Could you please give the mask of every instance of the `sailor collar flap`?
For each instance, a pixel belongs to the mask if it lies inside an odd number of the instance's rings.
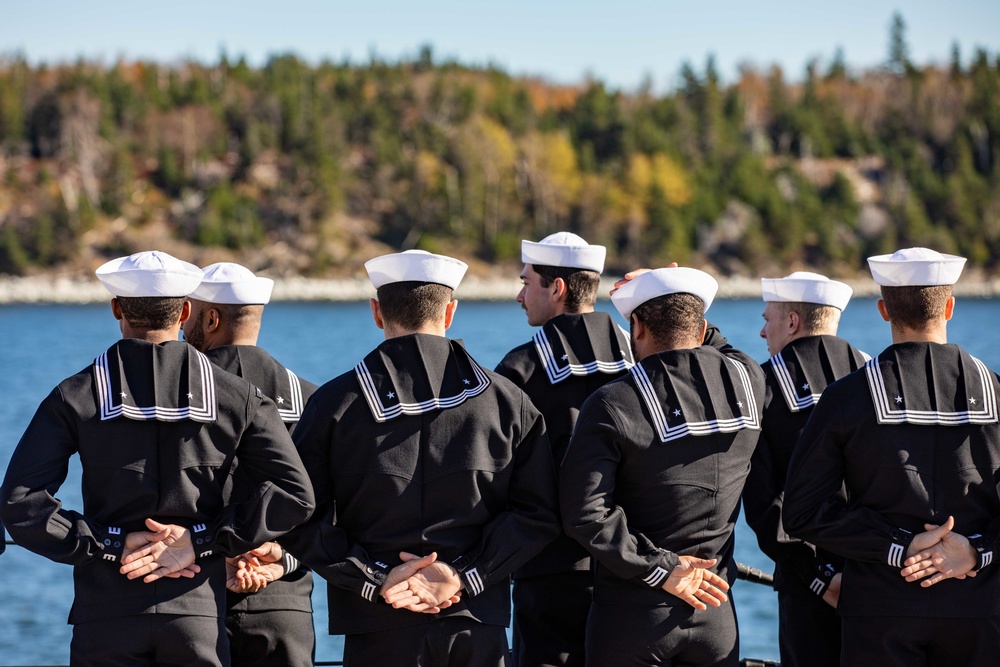
[[[743,364],[712,349],[699,348],[651,355],[631,368],[630,372],[660,440],[666,443],[687,436],[701,436],[717,433],[728,433],[745,429],[760,430],[760,404],[756,395],[748,368]],[[706,355],[714,355],[715,359],[707,359]]]
[[[454,408],[485,391],[492,384],[488,374],[468,353],[460,342],[433,335],[415,334],[387,340],[363,359],[355,368],[357,378],[374,419],[380,423],[404,415],[417,415],[434,410]]]
[[[296,423],[300,420],[305,403],[300,379],[295,373],[283,366],[262,348],[251,345],[228,345],[209,350],[205,355],[212,361],[221,367],[239,375],[261,389],[263,393],[275,402],[279,415],[284,423]]]
[[[170,422],[188,419],[200,422],[214,422],[217,417],[217,399],[213,366],[205,356],[186,343],[170,342],[159,345],[135,340],[122,340],[94,360],[93,371],[101,420],[106,421],[122,417],[139,421],[156,420]]]
[[[797,412],[815,406],[828,385],[840,378],[858,369],[871,358],[867,353],[853,349],[845,340],[832,336],[812,336],[793,340],[769,360],[775,380],[790,412]]]
[[[632,367],[633,363],[627,332],[615,323],[607,313],[588,313],[584,314],[566,314],[550,319],[533,337],[534,345],[542,365],[551,384],[558,384],[572,375],[584,376],[596,373],[616,374]]]
[[[944,426],[998,423],[998,414],[995,375],[979,360],[955,345],[924,343],[906,343],[891,346],[877,357],[867,362],[865,368],[866,377],[875,408],[878,424],[940,425]]]

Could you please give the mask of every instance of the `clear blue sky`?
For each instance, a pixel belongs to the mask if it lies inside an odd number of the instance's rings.
[[[380,0],[158,1],[0,0],[0,53],[23,52],[32,63],[70,61],[82,56],[111,62],[120,57],[174,61],[186,57],[214,63],[223,47],[230,56],[245,55],[252,64],[262,64],[269,54],[294,52],[314,63],[324,58],[365,62],[373,52],[386,59],[415,56],[422,44],[432,44],[436,58],[454,57],[467,64],[495,63],[514,74],[531,74],[566,83],[582,81],[588,73],[617,87],[634,88],[648,73],[658,91],[673,87],[682,61],[690,60],[700,72],[708,55],[713,53],[723,77],[733,79],[741,62],[782,65],[788,78],[800,78],[807,61],[815,56],[828,63],[839,45],[851,67],[868,67],[885,61],[891,15],[900,8],[906,22],[911,57],[916,63],[948,62],[952,43],[957,41],[966,62],[976,47],[985,47],[992,55],[1000,51],[1000,0],[841,0],[837,1],[709,0],[492,0]]]

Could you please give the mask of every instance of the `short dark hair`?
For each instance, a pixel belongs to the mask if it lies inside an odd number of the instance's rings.
[[[186,297],[117,297],[124,319],[133,327],[152,330],[160,330],[167,329],[178,323]]]
[[[836,331],[839,321],[841,311],[832,306],[803,302],[774,302],[785,315],[794,311],[800,315],[803,330],[807,333],[832,330]]]
[[[952,285],[942,285],[940,286],[881,286],[881,294],[891,321],[891,323],[911,329],[922,329],[929,321],[943,316],[946,301],[952,296]]]
[[[547,265],[533,265],[534,271],[539,274],[541,287],[547,287],[557,278],[562,278],[566,284],[567,288],[565,307],[566,311],[572,313],[578,312],[582,307],[593,306],[596,300],[600,279],[600,274],[594,271],[570,267],[559,267]]]
[[[704,302],[699,298],[689,293],[674,293],[653,298],[643,303],[633,311],[633,315],[649,329],[657,346],[671,348],[680,343],[684,343],[693,338],[700,343],[705,320],[704,313]]]
[[[404,281],[386,284],[376,290],[383,320],[408,330],[415,330],[426,323],[442,316],[442,310],[452,299],[453,289],[440,284],[415,281]]]
[[[265,305],[259,304],[248,305],[242,304],[220,304],[208,303],[207,308],[216,308],[219,312],[228,323],[232,331],[236,332],[248,329],[257,329],[260,325]]]

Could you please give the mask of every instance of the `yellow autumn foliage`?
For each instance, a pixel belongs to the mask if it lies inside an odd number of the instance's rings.
[[[681,166],[668,156],[658,153],[651,157],[638,153],[631,156],[626,175],[626,188],[633,198],[634,204],[643,207],[647,205],[651,186],[655,183],[662,191],[668,204],[674,207],[680,207],[690,202],[692,195],[686,174]]]

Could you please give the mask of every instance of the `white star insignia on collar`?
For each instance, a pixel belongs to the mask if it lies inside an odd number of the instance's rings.
[[[897,404],[902,403],[903,400],[902,397],[897,395],[895,398],[895,401]]]
[[[737,407],[742,409],[743,405],[742,402],[738,401],[737,400],[736,406],[737,404]]]
[[[568,359],[568,355],[564,354],[561,358],[563,361],[567,361]]]
[[[275,401],[279,404],[283,404],[285,400],[283,397],[278,396]]]
[[[190,400],[194,398],[194,397],[193,393],[189,392],[187,395],[187,398]]]
[[[396,398],[394,392],[388,392],[387,394],[387,398],[390,399]]]
[[[471,381],[467,379],[463,379],[463,383],[466,385],[471,385]]]
[[[977,404],[976,403],[976,399],[974,397],[969,399],[969,403],[973,405]]]
[[[810,389],[810,385],[807,383],[806,383],[802,385],[802,389],[805,391],[806,391]]]
[[[681,411],[679,409],[675,409],[673,412],[674,417],[675,416],[679,416],[681,415]]]
[[[122,399],[128,398],[127,397],[127,393],[123,391],[123,392],[120,393]]]

